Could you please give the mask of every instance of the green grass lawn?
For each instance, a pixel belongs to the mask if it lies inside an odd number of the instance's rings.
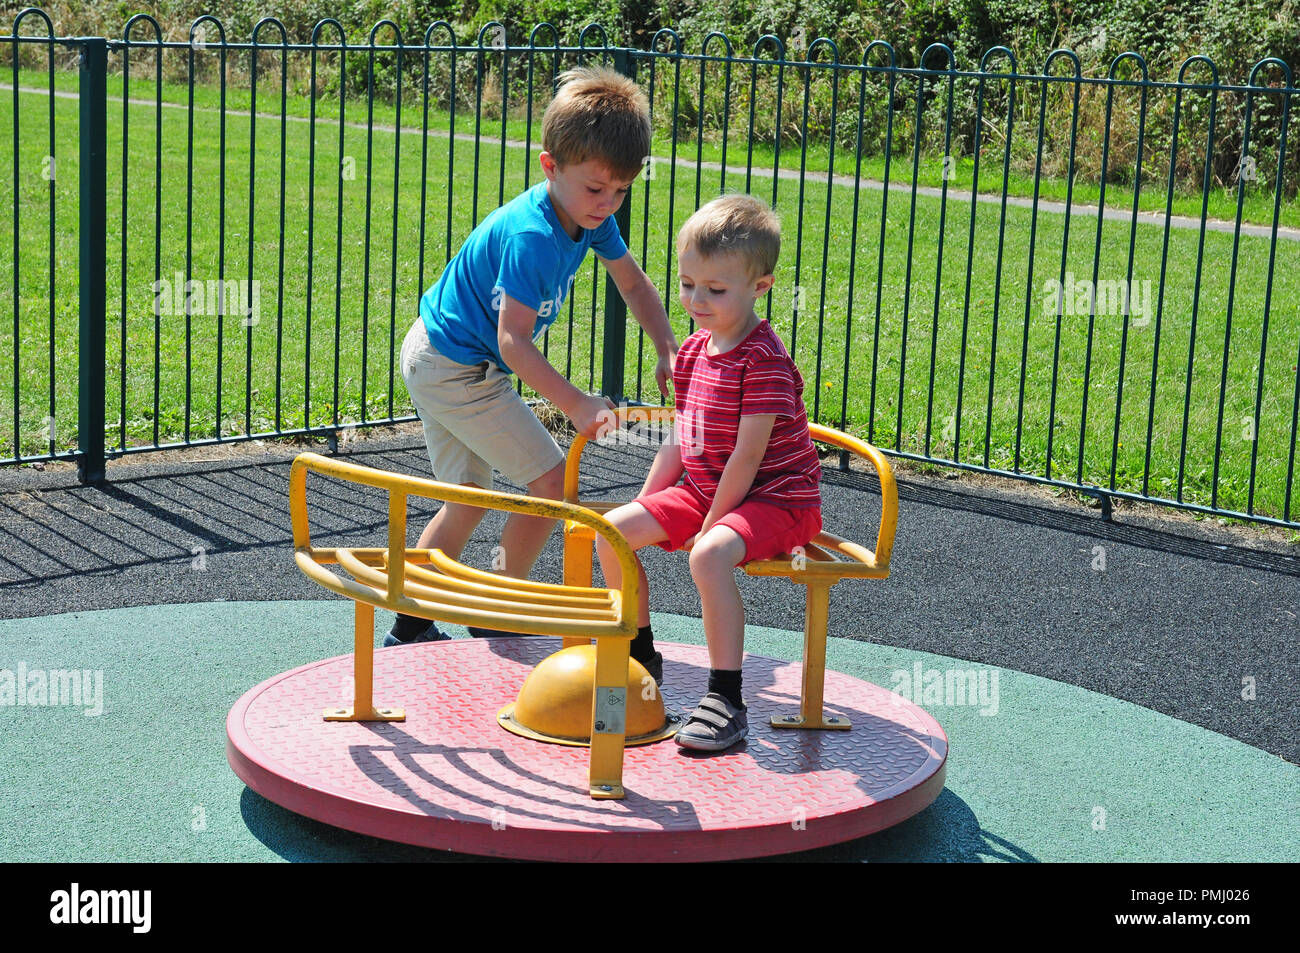
[[[678,122],[677,153],[679,158],[744,167],[799,169],[801,156],[796,128],[805,87],[796,68],[784,70],[787,99],[779,164],[772,144],[747,139],[750,77],[747,66],[733,67],[726,141],[716,130],[697,142],[695,121]],[[1007,195],[1045,199],[1087,205],[1100,201],[1100,185],[1085,175],[1077,175],[1071,195],[1067,176],[1044,173],[1036,183],[1032,172],[1018,171],[1016,161],[1032,160],[1037,139],[1019,129],[1013,137],[1013,165],[1004,182]],[[1164,181],[1169,159],[1167,138],[1158,138],[1153,119],[1139,210],[1201,218],[1202,192],[1176,188],[1170,198]],[[1207,218],[1233,221],[1240,210],[1243,222],[1271,225],[1275,209],[1273,181],[1261,172],[1239,198],[1235,181],[1216,183],[1204,201]],[[1002,195],[1005,114],[989,105],[987,109],[979,187],[981,194]],[[667,84],[673,72],[668,60],[656,62],[654,153],[666,157],[673,147],[672,126],[663,118],[673,113],[674,99]],[[1138,104],[1131,91],[1122,90],[1115,96],[1111,166],[1122,171],[1136,132],[1136,117],[1126,114]],[[502,126],[498,99],[488,87],[481,116],[464,104],[456,110],[454,126],[458,134],[500,138]],[[833,154],[835,175],[884,181],[886,166],[885,154],[863,154],[860,170],[853,150],[840,145]],[[279,58],[269,51],[259,56],[258,113],[280,115]],[[131,99],[189,105],[190,85],[136,77],[130,83]],[[369,106],[363,90],[350,85],[345,120],[364,123],[371,108],[376,126],[396,126],[397,106],[379,99]],[[895,125],[909,148],[895,151],[888,171],[891,183],[912,184],[910,149],[913,115],[911,106],[895,114]],[[540,140],[540,119],[549,96],[549,56],[538,54],[535,65],[532,141]],[[1178,157],[1182,163],[1203,158],[1206,139],[1186,126],[1198,99],[1186,94]],[[530,136],[524,99],[521,94],[508,102],[505,137],[521,142]],[[917,171],[917,185],[941,188],[945,166],[942,154],[922,155]],[[294,91],[306,81],[290,79],[283,107],[288,117],[309,118],[311,97]],[[419,91],[405,85],[401,126],[416,130],[424,121]],[[809,141],[803,163],[807,172],[825,173],[833,164],[826,142]],[[677,107],[697,111],[699,102],[688,84],[699,79],[697,65],[683,63]],[[248,112],[253,99],[245,77],[240,85],[229,83],[224,93],[227,110]],[[974,158],[961,155],[948,166],[950,187],[970,189]],[[843,97],[837,115],[841,122],[855,122],[857,79],[840,78]],[[217,85],[194,84],[195,108],[219,109],[222,93]],[[1278,213],[1279,225],[1300,229],[1300,198],[1283,199]],[[50,81],[48,71],[22,69],[18,81],[22,87],[47,89]],[[315,113],[321,118],[339,118],[338,92],[318,96]],[[428,127],[445,132],[453,127],[449,111],[430,105]],[[712,63],[705,75],[711,99],[726,83],[721,66]],[[54,86],[57,91],[77,92],[77,73],[55,70]],[[1081,164],[1089,153],[1095,166],[1101,146],[1083,138],[1075,151]],[[1039,87],[1024,83],[1018,95],[1023,104],[1037,109]],[[337,70],[323,54],[318,69],[319,82],[337,81]],[[121,100],[124,84],[120,73],[107,78],[108,97]],[[1126,203],[1118,199],[1114,183],[1108,187],[1107,207],[1132,208],[1131,185]],[[526,57],[514,56],[510,65],[516,80],[526,75]],[[830,84],[825,74],[817,74],[811,86],[824,95]],[[145,64],[152,76],[152,54],[137,50],[133,62]],[[758,75],[760,84],[772,82],[776,71],[768,67]],[[721,126],[722,117],[709,112],[706,130]],[[460,94],[473,97],[474,85],[461,80]],[[899,94],[912,91],[913,80],[899,80]],[[305,75],[305,57],[295,53],[297,71]],[[1275,158],[1275,152],[1257,146],[1260,157]],[[649,84],[649,67],[642,65],[640,79]],[[473,62],[475,56],[462,53],[461,62]],[[1057,130],[1063,143],[1068,130]],[[1064,154],[1056,162],[1064,169]]]
[[[823,181],[779,180],[777,196],[785,240],[770,315],[804,373],[810,414],[862,434],[888,447],[1027,472],[1075,479],[1098,483],[1162,496],[1210,501],[1222,396],[1217,505],[1280,517],[1285,499],[1300,340],[1300,244],[1281,240],[1275,249],[1266,348],[1261,350],[1270,255],[1268,239],[1242,237],[1234,255],[1232,234],[1206,232],[1193,345],[1191,341],[1200,234],[1172,228],[1165,256],[1163,227],[1138,224],[1130,253],[1130,225],[1075,211],[1063,260],[1063,215],[1009,206],[1002,231],[998,204],[977,203],[973,244],[969,238],[972,203],[862,188],[855,227],[851,189]],[[188,112],[162,109],[162,181],[155,181],[155,109],[131,105],[124,224],[121,104],[110,103],[108,201],[108,445],[142,445],[184,438],[196,438],[406,414],[410,406],[393,358],[424,290],[472,228],[495,206],[538,178],[535,158],[498,142],[500,122],[484,123],[475,176],[475,143],[451,140],[444,134],[428,138],[427,175],[421,175],[421,137],[344,127],[341,155],[337,122],[317,123],[314,192],[309,189],[310,126],[288,121],[281,179],[280,119],[258,118],[250,189],[250,119],[228,115],[223,136],[218,112],[195,110],[192,187],[187,186]],[[51,321],[54,341],[54,442],[57,450],[74,447],[77,394],[77,100],[55,99],[54,243],[50,248],[47,96],[21,93],[18,161],[12,156],[12,93],[0,96],[5,181],[0,184],[0,248],[14,248],[14,188],[18,188],[18,444],[24,454],[48,450]],[[744,176],[663,164],[633,191],[631,247],[666,296],[679,337],[690,331],[676,299],[670,238],[699,201],[744,185]],[[548,356],[581,388],[599,388],[604,275],[590,262],[579,274],[565,314],[547,337]],[[248,279],[251,226],[253,279],[261,283],[258,322],[245,328],[237,315],[194,314],[175,314],[154,315],[153,278]],[[1092,279],[1098,239],[1100,281],[1134,280],[1146,313],[1128,322],[1113,308],[1091,320],[1077,293],[1058,322],[1050,280]],[[0,321],[0,458],[15,453],[13,321]],[[637,334],[632,326],[625,361],[629,393],[637,394]],[[753,191],[770,199],[773,181],[756,149]],[[12,297],[15,265],[7,253],[0,262],[0,290]],[[1133,190],[1110,186],[1106,206],[1130,209]],[[745,162],[743,138],[732,138],[727,163]],[[911,175],[910,157],[895,156],[892,175]],[[647,359],[639,394],[655,394]],[[366,122],[365,108],[348,105],[348,122]],[[678,144],[678,158],[695,159],[695,144]],[[1085,375],[1088,421],[1079,444]],[[257,110],[279,107],[263,88]],[[720,144],[705,145],[702,157],[720,159]],[[419,113],[404,110],[401,125],[419,123]],[[131,97],[153,95],[133,80]],[[375,124],[394,121],[376,105]]]

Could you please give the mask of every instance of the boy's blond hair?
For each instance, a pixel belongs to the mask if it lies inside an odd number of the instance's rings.
[[[543,149],[552,154],[562,167],[595,159],[605,164],[616,179],[627,181],[634,179],[641,171],[650,149],[651,129],[648,99],[636,82],[608,68],[577,67],[561,73],[559,90],[545,112],[542,127]]]
[[[678,254],[689,248],[706,258],[718,255],[735,254],[743,257],[755,278],[773,273],[779,257],[780,247],[780,222],[774,211],[765,202],[746,194],[731,194],[714,199],[695,212],[682,227],[677,237]]]

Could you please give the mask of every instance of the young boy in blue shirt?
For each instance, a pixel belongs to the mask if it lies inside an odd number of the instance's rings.
[[[611,402],[582,392],[551,366],[534,343],[556,319],[589,247],[594,250],[657,351],[656,382],[666,397],[677,345],[658,291],[628,251],[613,217],[649,155],[651,131],[647,99],[634,81],[608,69],[580,68],[567,71],[543,119],[541,165],[546,180],[486,216],[420,301],[419,316],[406,337],[400,356],[403,378],[420,417],[434,477],[442,482],[491,488],[493,469],[534,496],[557,499],[563,495],[564,452],[514,390],[512,372],[565,413],[579,433],[594,439]],[[511,513],[501,536],[505,576],[527,577],[556,521]],[[420,535],[418,548],[437,548],[456,560],[486,512],[481,508],[445,502]],[[445,639],[434,623],[400,613],[384,645]]]

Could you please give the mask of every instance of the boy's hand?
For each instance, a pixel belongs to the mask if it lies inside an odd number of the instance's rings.
[[[684,543],[681,548],[684,551],[689,551],[714,527],[721,518],[721,516],[715,518],[710,515],[707,515],[698,532]]]
[[[668,399],[672,398],[668,385],[673,381],[676,353],[675,347],[670,354],[660,356],[655,366],[655,379],[661,394]]]
[[[616,419],[612,412],[616,406],[607,398],[597,395],[582,394],[566,411],[578,433],[589,440],[597,439],[616,423]]]

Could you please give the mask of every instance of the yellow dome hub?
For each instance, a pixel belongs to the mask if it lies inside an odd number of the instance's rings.
[[[593,714],[593,691],[596,662],[596,645],[587,644],[561,649],[541,661],[526,679],[515,702],[504,707],[498,714],[498,723],[513,733],[536,740],[579,746],[589,745]],[[639,662],[629,658],[625,715],[625,745],[643,744],[669,737],[678,729],[679,718],[666,714],[662,698],[653,679]]]

